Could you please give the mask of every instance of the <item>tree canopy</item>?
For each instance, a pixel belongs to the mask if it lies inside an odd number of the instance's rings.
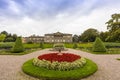
[[[81,34],[81,38],[80,36],[82,42],[92,42],[96,39],[95,38],[99,36],[99,32],[95,29],[91,28],[86,30]]]
[[[106,22],[107,26],[107,30],[108,29],[110,34],[109,35],[107,38],[107,41],[116,42],[120,42],[120,14],[116,14],[116,13],[112,15],[111,14],[111,19],[107,21],[109,22]]]

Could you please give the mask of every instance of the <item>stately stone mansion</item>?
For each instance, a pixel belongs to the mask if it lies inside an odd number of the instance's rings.
[[[72,34],[67,34],[69,33],[65,34],[67,33],[55,32],[57,33],[46,34],[43,36],[37,36],[33,35],[28,37],[23,37],[22,41],[25,43],[29,42],[38,43],[42,42],[49,43],[71,43],[72,41]]]

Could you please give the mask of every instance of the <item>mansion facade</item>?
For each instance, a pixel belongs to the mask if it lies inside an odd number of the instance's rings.
[[[37,43],[43,42],[48,43],[71,43],[72,41],[72,34],[68,34],[59,32],[55,32],[57,33],[46,34],[43,36],[37,36],[33,35],[29,37],[23,37],[23,39],[22,39],[24,43],[30,42]]]

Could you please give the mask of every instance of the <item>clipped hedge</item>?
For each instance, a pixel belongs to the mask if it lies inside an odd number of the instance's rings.
[[[24,48],[22,42],[21,37],[18,37],[16,40],[15,45],[13,47],[12,52],[17,53],[25,51],[24,50]]]
[[[0,44],[0,49],[9,49],[13,47],[14,43],[15,42],[3,42],[1,43]]]
[[[96,52],[106,52],[106,49],[104,44],[101,40],[101,39],[97,37],[93,45],[93,51]]]

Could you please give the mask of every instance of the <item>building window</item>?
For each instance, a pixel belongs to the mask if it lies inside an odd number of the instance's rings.
[[[54,40],[51,41],[54,42]]]

